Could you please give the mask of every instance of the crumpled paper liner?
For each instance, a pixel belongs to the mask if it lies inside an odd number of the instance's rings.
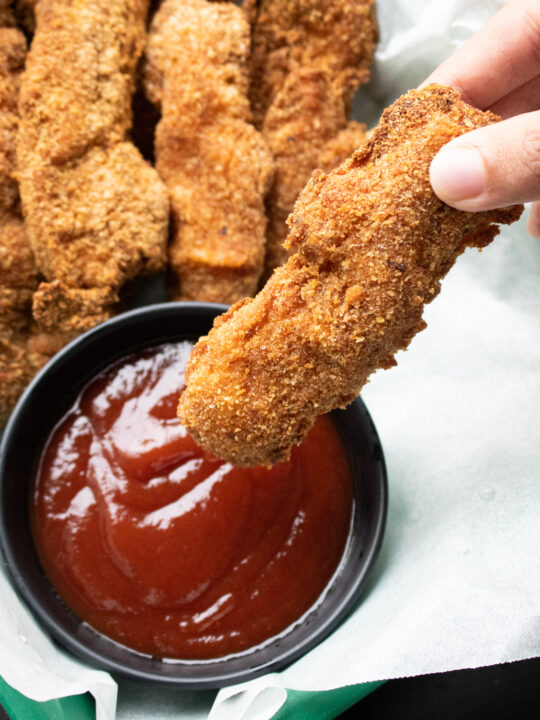
[[[117,685],[107,673],[91,669],[62,650],[41,630],[31,614],[18,599],[0,567],[0,676],[12,687],[33,700],[42,701],[90,692],[96,700],[96,712],[97,720],[114,719],[117,696]]]

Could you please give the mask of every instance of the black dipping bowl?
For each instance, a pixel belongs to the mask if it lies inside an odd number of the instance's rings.
[[[347,448],[354,480],[355,504],[353,523],[342,561],[319,601],[296,623],[277,636],[244,652],[213,660],[162,660],[130,649],[107,638],[76,617],[55,592],[41,566],[33,542],[29,518],[30,495],[41,452],[53,427],[70,408],[87,382],[107,366],[136,351],[166,342],[197,338],[210,330],[215,317],[225,310],[226,306],[204,303],[168,303],[149,306],[120,315],[77,338],[56,355],[30,384],[17,405],[5,430],[0,450],[0,540],[6,568],[14,586],[46,631],[74,654],[91,665],[130,678],[189,688],[215,688],[244,681],[282,668],[315,646],[345,618],[357,602],[378,553],[383,537],[387,505],[386,471],[381,445],[372,421],[362,401],[358,399],[346,409],[331,413]]]

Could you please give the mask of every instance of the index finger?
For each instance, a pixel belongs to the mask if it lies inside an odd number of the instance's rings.
[[[536,0],[512,0],[500,10],[468,41],[434,71],[422,85],[433,83],[451,86],[461,92],[463,100],[476,107],[483,109],[488,108],[514,90],[520,87],[540,74],[540,3]]]

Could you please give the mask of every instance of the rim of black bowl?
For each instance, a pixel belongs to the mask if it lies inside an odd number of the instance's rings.
[[[119,359],[144,348],[172,341],[193,340],[209,331],[215,318],[227,309],[226,305],[192,302],[176,302],[151,305],[121,314],[78,337],[61,350],[36,376],[22,395],[6,426],[0,447],[0,545],[7,574],[18,593],[47,632],[73,654],[93,666],[128,678],[192,689],[216,688],[245,681],[264,674],[282,669],[318,644],[343,622],[360,599],[382,543],[387,513],[387,475],[381,443],[371,417],[360,397],[344,410],[333,411],[332,415],[347,449],[355,486],[355,506],[349,539],[340,564],[322,596],[302,618],[277,636],[243,652],[212,660],[174,660],[155,658],[123,646],[98,632],[75,616],[58,595],[43,571],[33,543],[29,514],[29,489],[32,485],[41,451],[53,427],[70,406],[89,379]]]

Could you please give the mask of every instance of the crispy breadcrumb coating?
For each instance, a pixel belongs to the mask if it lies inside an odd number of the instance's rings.
[[[352,138],[346,122],[347,115],[341,90],[330,81],[327,72],[309,69],[299,69],[290,73],[284,86],[268,110],[263,127],[263,134],[273,153],[276,169],[274,181],[267,199],[268,221],[266,256],[265,260],[266,276],[286,261],[289,254],[283,245],[288,233],[287,219],[299,194],[307,182],[313,170],[324,164],[327,170],[333,169],[359,146],[363,140],[358,136],[358,145],[348,148],[346,154],[335,153],[335,165],[332,159],[332,147],[337,148],[345,141]],[[355,122],[357,136],[363,127]]]
[[[319,163],[319,156],[323,148],[346,128],[352,94],[360,85],[368,80],[377,37],[373,0],[340,0],[330,3],[319,0],[248,0],[244,7],[252,24],[252,49],[250,95],[255,118],[274,157],[276,168],[274,181],[266,203],[269,220],[265,265],[265,278],[289,257],[283,245],[288,233],[286,221],[300,192]]]
[[[33,315],[42,331],[52,335],[65,336],[58,349],[66,342],[107,319],[113,314],[115,305],[119,302],[118,296],[109,286],[88,288],[73,288],[58,280],[50,282],[42,282],[33,297]]]
[[[40,345],[32,321],[31,309],[33,292],[38,282],[38,278],[30,249],[20,217],[14,216],[10,218],[6,213],[1,213],[0,226],[0,428],[4,425],[21,393],[37,371],[48,360],[48,354],[43,352],[46,348]]]
[[[377,29],[374,12],[374,0],[336,0],[332,2],[317,0],[245,0],[243,8],[252,26],[252,47],[250,75],[250,98],[256,125],[261,128],[268,110],[285,84],[290,73],[299,69],[315,69],[328,74],[336,88],[341,92],[347,105],[357,87],[367,81],[377,39]]]
[[[0,28],[10,28],[15,26],[15,21],[11,9],[11,4],[10,0],[0,0]]]
[[[354,151],[360,148],[368,138],[368,134],[365,124],[354,121],[349,121],[347,125],[332,138],[321,150],[318,157],[317,168],[327,173],[331,172],[335,168],[350,157]]]
[[[145,73],[147,94],[152,101],[161,106],[162,118],[157,127],[155,145],[156,166],[170,192],[174,224],[174,233],[170,249],[170,264],[174,273],[173,294],[174,299],[210,301],[229,303],[255,293],[263,264],[266,221],[264,198],[270,183],[274,163],[261,135],[253,126],[247,96],[248,83],[249,27],[240,8],[228,3],[210,3],[205,0],[165,0],[154,17],[147,44]]]
[[[18,122],[17,103],[20,79],[26,55],[26,42],[21,32],[14,28],[13,19],[8,11],[7,2],[0,5],[0,22],[5,26],[0,28],[0,427],[5,423],[18,398],[31,378],[47,358],[33,347],[35,337],[31,314],[32,294],[38,283],[38,275],[21,216],[18,186],[15,176],[15,145]]]
[[[24,67],[27,49],[25,39],[21,32],[8,24],[0,28],[0,214],[9,213],[11,216],[18,213],[20,204],[18,184],[15,175],[16,156],[15,145],[18,126],[18,111],[17,107],[21,73]],[[10,23],[10,15],[0,15],[5,23]]]
[[[369,141],[347,161],[328,175],[316,171],[294,207],[287,244],[295,252],[285,265],[277,270],[255,299],[238,303],[214,323],[214,329],[196,344],[186,370],[187,386],[180,399],[179,417],[200,446],[237,465],[270,465],[287,458],[292,445],[300,441],[318,415],[348,404],[356,397],[372,372],[395,365],[394,353],[407,347],[415,334],[424,328],[423,307],[439,293],[441,280],[466,246],[485,247],[499,231],[496,223],[512,223],[522,214],[521,206],[479,213],[462,213],[443,204],[433,193],[429,180],[429,166],[437,151],[452,138],[498,120],[492,113],[479,111],[462,102],[457,91],[432,84],[421,91],[410,91],[387,109]]]
[[[26,227],[39,270],[49,282],[58,281],[68,289],[72,301],[79,292],[84,296],[73,304],[74,312],[90,312],[89,316],[76,319],[73,326],[88,327],[95,319],[110,316],[110,299],[123,283],[142,272],[154,272],[164,267],[168,220],[168,200],[166,190],[155,170],[147,164],[127,137],[131,126],[131,102],[136,64],[144,44],[147,0],[40,0],[36,8],[36,29],[22,82],[20,104],[21,118],[17,149],[18,171]],[[40,289],[41,299],[37,304],[45,314],[44,302],[62,297],[64,315],[66,294]],[[100,307],[86,301],[86,290],[103,288],[104,305]],[[57,312],[52,307],[49,318]]]

